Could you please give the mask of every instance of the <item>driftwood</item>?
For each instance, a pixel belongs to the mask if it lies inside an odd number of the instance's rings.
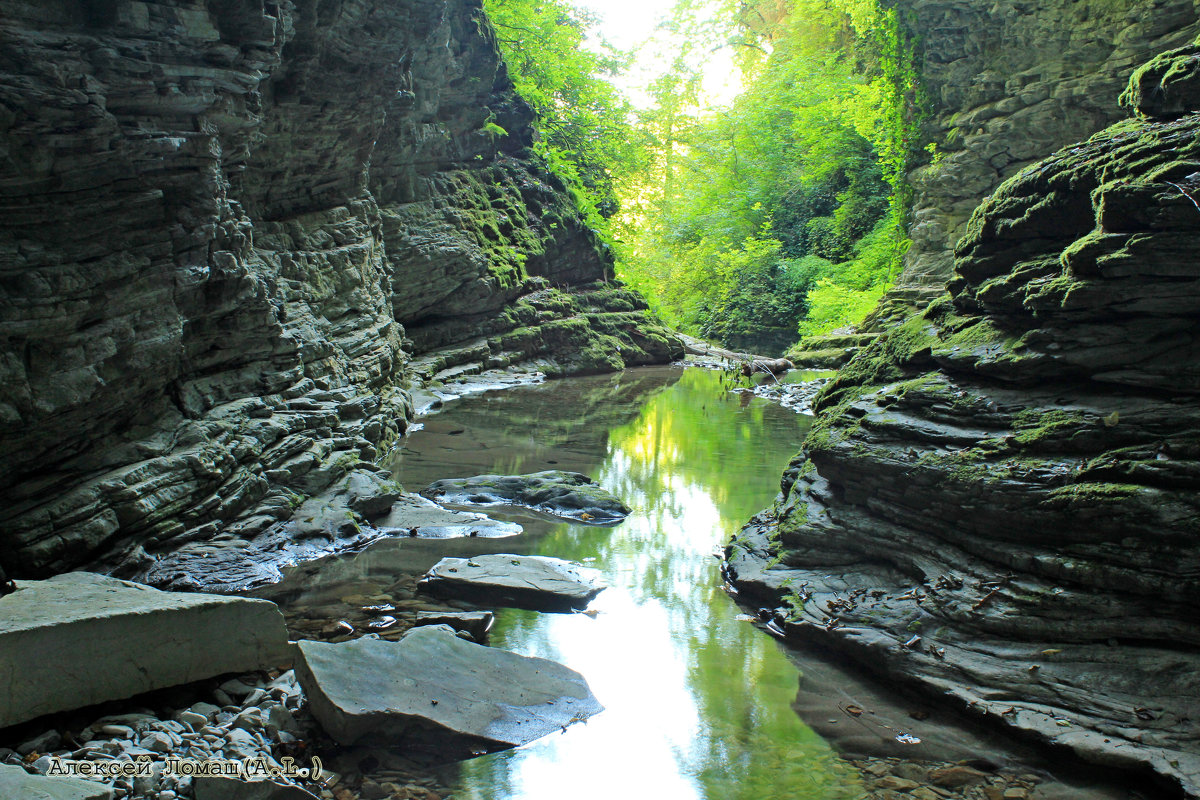
[[[741,375],[748,377],[757,373],[768,374],[776,378],[795,367],[791,361],[783,358],[771,358],[753,354],[732,351],[711,345],[701,340],[682,336],[687,352],[697,355],[720,358],[740,365]]]

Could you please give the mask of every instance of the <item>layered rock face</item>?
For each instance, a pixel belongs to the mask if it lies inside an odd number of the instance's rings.
[[[876,336],[940,294],[953,272],[954,247],[979,201],[1016,172],[1067,144],[1084,139],[1125,116],[1116,101],[1132,69],[1156,54],[1187,43],[1200,19],[1200,4],[1193,0],[1048,0],[1034,4],[1013,0],[977,4],[958,0],[894,0],[893,4],[916,47],[915,59],[922,87],[920,143],[931,148],[929,156],[923,154],[908,176],[913,194],[908,232],[912,242],[895,285],[855,332],[807,337],[789,354],[800,364],[838,368]]]
[[[928,297],[939,292],[952,273],[954,248],[978,202],[1008,177],[1059,148],[1089,136],[1124,117],[1116,101],[1132,69],[1159,52],[1186,44],[1194,35],[1200,12],[1195,0],[1055,0],[1033,4],[1012,0],[982,4],[948,0],[898,0],[896,7],[918,41],[922,85],[927,93],[929,117],[923,126],[922,139],[937,145],[933,161],[910,173],[914,194],[910,231],[913,242],[896,288],[906,297]]]
[[[785,473],[777,506],[754,519],[728,549],[729,569],[743,591],[774,602],[788,597],[776,620],[790,634],[828,642],[990,719],[1065,747],[1097,763],[1151,769],[1194,796],[1200,792],[1200,356],[1200,103],[1200,46],[1167,53],[1136,74],[1122,100],[1139,114],[1020,172],[979,207],[959,245],[948,293],[861,352],[818,397],[818,417],[801,453]]]
[[[400,381],[411,353],[467,342],[458,352],[492,367],[547,356],[560,372],[592,371],[669,359],[677,346],[630,293],[608,282],[610,263],[557,182],[530,158],[531,112],[514,94],[476,0],[287,0],[5,1],[0,24],[0,414],[0,563],[17,576],[56,572],[113,552],[137,562],[188,539],[253,536],[288,518],[299,501],[338,480],[360,459],[369,463],[403,430],[411,408]]]

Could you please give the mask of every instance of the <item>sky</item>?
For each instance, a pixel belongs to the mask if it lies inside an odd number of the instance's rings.
[[[600,33],[611,43],[622,50],[644,44],[653,36],[656,26],[668,16],[674,0],[575,0],[575,4],[596,14],[600,19]],[[662,44],[652,45],[641,49],[629,76],[615,82],[630,98],[636,107],[649,107],[650,101],[642,87],[668,67],[673,54]],[[740,88],[739,76],[729,49],[725,48],[712,54],[704,66],[704,105],[726,105],[735,96]]]

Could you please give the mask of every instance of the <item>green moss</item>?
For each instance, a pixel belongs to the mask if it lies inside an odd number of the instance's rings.
[[[1079,411],[1060,409],[1046,409],[1037,408],[1024,410],[1015,416],[1012,427],[1015,442],[1025,448],[1029,448],[1055,440],[1066,439],[1083,429],[1094,427],[1094,417]]]
[[[1049,498],[1051,502],[1062,502],[1072,505],[1083,505],[1093,507],[1100,504],[1123,503],[1131,499],[1143,496],[1148,488],[1135,484],[1098,483],[1086,482],[1059,487],[1052,492]]]

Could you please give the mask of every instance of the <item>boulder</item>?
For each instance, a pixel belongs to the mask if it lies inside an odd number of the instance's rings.
[[[247,781],[236,778],[223,776],[196,776],[193,783],[196,800],[319,800],[316,796],[300,787],[266,780],[256,781]]]
[[[457,637],[449,627],[416,627],[396,643],[368,637],[340,644],[300,641],[296,673],[315,718],[336,741],[346,746],[369,740],[372,744],[464,756],[476,755],[522,745],[598,713],[602,708],[580,674],[554,662],[471,643]]]
[[[50,777],[28,773],[20,766],[0,765],[0,797],[15,800],[112,800],[115,796],[114,790],[107,785],[78,778],[66,777]]]
[[[443,558],[428,571],[419,583],[419,588],[437,596],[463,599],[491,604],[548,611],[567,611],[585,608],[594,597],[606,588],[593,571],[581,568],[571,562],[549,557],[502,554],[493,554],[464,558]]]
[[[621,521],[631,512],[629,507],[586,475],[573,472],[551,470],[531,474],[510,476],[494,475],[483,475],[459,479],[447,479],[436,481],[421,491],[422,495],[440,502],[470,505],[520,505],[555,516],[596,524],[609,524]]]
[[[43,581],[22,581],[17,591],[0,599],[0,685],[5,687],[5,703],[0,704],[0,728],[47,714],[69,710],[233,672],[243,672],[285,665],[292,660],[282,615],[273,603],[253,599],[165,592],[140,585],[90,573],[68,573]]]

